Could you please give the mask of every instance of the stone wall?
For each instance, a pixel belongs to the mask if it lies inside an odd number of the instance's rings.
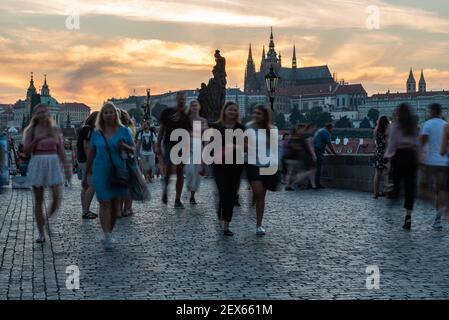
[[[325,158],[322,171],[322,184],[328,187],[333,188],[356,190],[368,192],[372,192],[374,169],[372,165],[373,163],[373,155],[363,155],[359,154],[357,155],[337,155],[339,156],[327,155]]]

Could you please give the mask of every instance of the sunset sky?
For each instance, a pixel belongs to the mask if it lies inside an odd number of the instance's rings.
[[[59,102],[78,101],[96,108],[107,98],[129,96],[135,89],[137,94],[145,95],[145,88],[150,87],[155,94],[171,90],[196,88],[211,77],[214,50],[219,48],[227,60],[228,85],[243,87],[244,70],[250,41],[257,68],[260,63],[262,45],[268,45],[269,29],[273,26],[277,52],[282,51],[283,66],[291,64],[292,47],[295,42],[301,67],[327,63],[331,70],[350,83],[361,82],[369,94],[388,91],[403,91],[410,67],[414,69],[418,81],[420,69],[424,69],[429,90],[449,89],[449,6],[446,0],[275,0],[166,0],[160,1],[138,0],[0,0],[0,103],[12,103],[25,96],[31,70],[35,73],[36,87],[42,86],[44,74],[47,74],[51,93]],[[370,14],[366,8],[373,5],[380,9],[380,30],[369,30],[365,23]],[[80,12],[80,30],[66,29],[66,16]]]

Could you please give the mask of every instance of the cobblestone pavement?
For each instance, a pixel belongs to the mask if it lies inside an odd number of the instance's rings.
[[[50,222],[49,233],[50,239],[43,245],[34,244],[37,234],[32,213],[31,191],[7,189],[0,197],[0,299],[326,299],[371,298],[378,299],[449,298],[449,226],[445,220],[443,232],[428,228],[433,216],[433,209],[425,203],[417,203],[411,232],[402,231],[403,213],[400,207],[389,207],[385,199],[375,200],[367,193],[337,190],[285,192],[269,193],[265,221],[268,233],[264,238],[255,236],[255,213],[248,207],[249,195],[246,183],[241,186],[242,207],[237,209],[231,228],[236,235],[231,238],[223,238],[216,218],[214,185],[212,179],[204,179],[198,197],[199,204],[194,208],[186,203],[186,210],[173,210],[173,191],[168,207],[160,204],[161,181],[155,182],[152,187],[153,199],[147,203],[135,203],[134,217],[119,219],[115,234],[117,241],[113,250],[106,252],[101,242],[101,231],[98,220],[82,220],[80,216],[79,183],[72,189],[65,189],[63,208],[55,220]],[[377,265],[380,270],[380,290],[366,289],[366,268],[370,265]],[[70,265],[77,265],[80,271],[80,290],[66,289],[66,268]]]

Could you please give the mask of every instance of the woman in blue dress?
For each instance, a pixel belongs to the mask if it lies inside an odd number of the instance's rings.
[[[102,108],[96,122],[96,128],[91,137],[91,146],[86,165],[87,177],[92,171],[94,188],[100,205],[100,218],[101,226],[105,236],[104,244],[107,249],[111,248],[114,240],[112,236],[112,232],[116,222],[119,209],[119,205],[120,199],[128,196],[129,190],[127,186],[117,186],[112,183],[112,165],[108,150],[108,144],[113,163],[116,168],[126,169],[126,162],[121,156],[122,152],[134,152],[134,143],[129,129],[122,125],[120,118],[120,113],[113,103],[106,103]],[[83,188],[87,187],[87,180],[83,178]]]

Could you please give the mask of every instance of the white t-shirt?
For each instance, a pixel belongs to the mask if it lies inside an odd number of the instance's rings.
[[[439,118],[432,118],[424,123],[420,134],[428,136],[428,141],[424,148],[424,158],[423,163],[427,165],[438,166],[448,166],[449,162],[447,156],[440,156],[440,148],[442,133],[446,121]]]
[[[141,140],[140,154],[146,156],[155,154],[154,153],[154,145],[156,142],[156,137],[154,133],[150,131],[148,132],[141,131],[143,132],[139,132],[138,137],[137,137],[140,142]],[[147,143],[151,143],[151,150],[148,150],[150,151],[144,149],[144,144],[149,144]]]

